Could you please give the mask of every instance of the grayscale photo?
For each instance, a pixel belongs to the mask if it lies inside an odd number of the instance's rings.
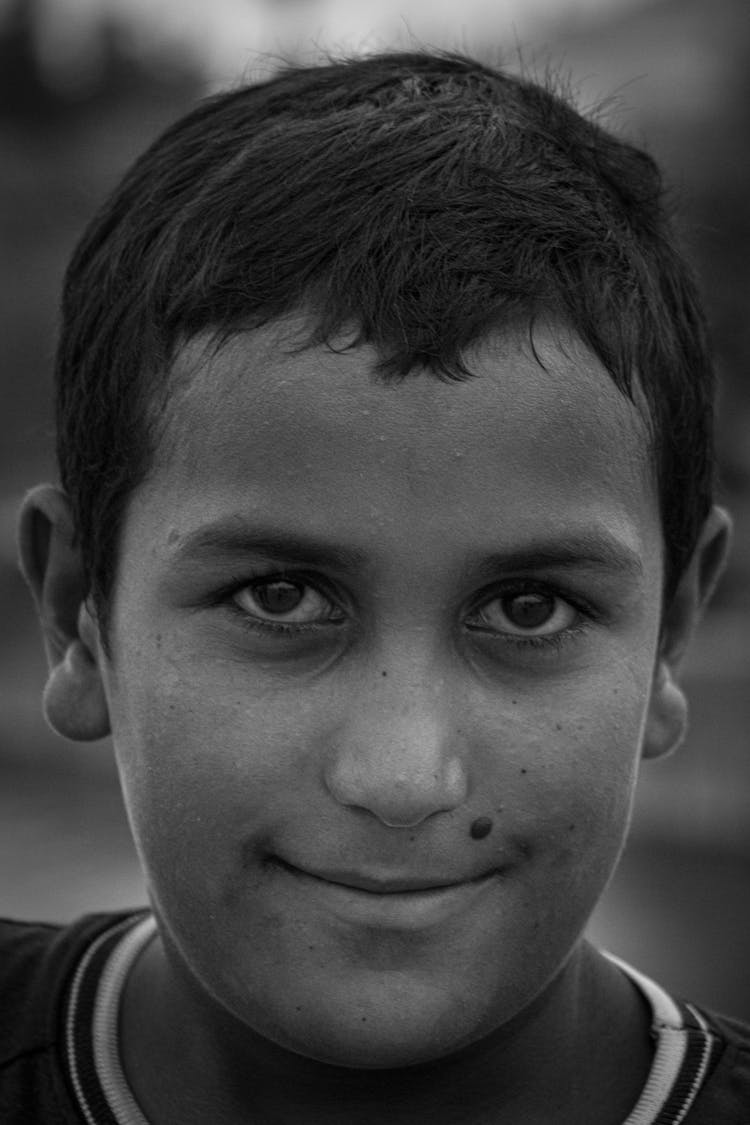
[[[0,0],[0,612],[0,1125],[748,1125],[750,1112],[750,23],[742,0],[279,0]]]

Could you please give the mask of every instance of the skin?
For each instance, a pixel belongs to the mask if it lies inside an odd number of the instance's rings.
[[[690,631],[720,569],[727,538],[727,517],[714,510],[672,606],[661,606],[664,547],[644,424],[591,354],[562,330],[537,329],[534,342],[545,368],[516,336],[490,338],[469,357],[474,379],[448,385],[423,372],[389,386],[373,376],[373,350],[288,352],[286,325],[238,337],[213,357],[196,340],[179,358],[170,424],[149,477],[132,497],[124,523],[107,656],[80,584],[65,497],[48,486],[28,498],[20,535],[25,567],[46,625],[52,672],[46,695],[47,717],[67,737],[98,737],[111,728],[126,804],[161,932],[131,974],[124,1001],[122,1052],[126,1074],[151,1121],[243,1120],[352,1121],[410,1120],[540,1122],[618,1124],[636,1101],[650,1063],[646,1013],[630,984],[581,938],[624,844],[640,759],[669,752],[684,734],[685,702],[674,675]],[[293,607],[284,615],[264,607],[273,591]],[[316,541],[296,549],[268,542],[282,537]]]

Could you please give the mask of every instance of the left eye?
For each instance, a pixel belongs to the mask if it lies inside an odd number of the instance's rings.
[[[473,626],[516,636],[547,636],[565,631],[571,627],[579,616],[574,607],[556,595],[544,592],[525,591],[506,594],[488,601],[476,611],[471,622]]]
[[[235,593],[234,600],[248,614],[261,620],[294,624],[311,624],[335,619],[335,608],[329,599],[305,582],[282,578],[271,578],[253,582]]]

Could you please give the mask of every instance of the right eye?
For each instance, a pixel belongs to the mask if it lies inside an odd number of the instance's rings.
[[[343,620],[343,615],[328,598],[305,580],[276,575],[252,581],[234,593],[233,598],[236,605],[250,618],[269,625],[298,626],[302,627]]]

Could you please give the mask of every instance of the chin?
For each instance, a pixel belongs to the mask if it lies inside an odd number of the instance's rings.
[[[402,978],[393,981],[390,988],[382,980],[370,990],[360,987],[348,996],[328,994],[326,1003],[307,1004],[299,1000],[280,1016],[281,1034],[271,1036],[282,1046],[312,1060],[334,1066],[361,1069],[393,1069],[428,1063],[449,1055],[491,1031],[489,1017],[484,1004],[473,1005],[467,997],[457,998],[455,991],[431,987]]]
[[[300,1028],[298,1037],[288,1038],[284,1046],[316,1062],[343,1068],[377,1070],[404,1068],[432,1062],[452,1053],[465,1045],[465,1040],[456,1041],[455,1028],[452,1034],[440,1035],[434,1024],[427,1026],[416,1026],[408,1021],[396,1019],[391,1012],[386,1018],[344,1025],[338,1020],[325,1026],[318,1020],[313,1028]]]

